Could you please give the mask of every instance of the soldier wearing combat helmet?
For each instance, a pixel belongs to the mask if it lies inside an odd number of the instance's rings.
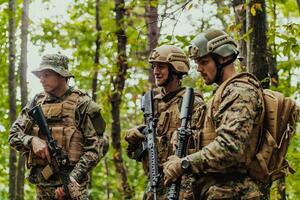
[[[62,183],[58,174],[54,173],[51,166],[51,159],[44,135],[40,133],[39,128],[28,114],[29,110],[35,106],[40,105],[44,113],[49,127],[52,131],[52,135],[69,159],[69,163],[65,170],[66,170],[70,177],[70,182],[68,186],[71,198],[75,200],[88,200],[87,188],[89,181],[88,175],[91,170],[105,154],[107,150],[107,141],[103,134],[105,129],[105,122],[101,115],[99,106],[85,93],[68,85],[68,79],[74,77],[68,70],[68,58],[61,54],[49,54],[42,57],[42,61],[39,67],[32,71],[39,79],[43,87],[44,91],[36,95],[32,101],[24,108],[19,116],[10,129],[9,141],[11,146],[18,150],[25,153],[27,160],[27,166],[30,170],[29,181],[36,185],[37,199],[42,200],[64,199],[66,193],[62,187]]]
[[[188,58],[180,48],[170,45],[162,45],[152,50],[149,57],[149,62],[152,68],[156,86],[159,87],[155,90],[154,101],[155,116],[158,120],[156,130],[156,143],[158,158],[158,171],[162,176],[162,164],[167,161],[167,157],[174,154],[174,147],[173,138],[177,136],[176,131],[180,124],[180,109],[182,101],[182,98],[185,92],[185,88],[181,86],[181,78],[189,72],[189,65]],[[142,133],[145,126],[144,124],[128,130],[125,139],[128,143],[127,153],[130,158],[135,159],[141,143],[144,141],[145,137]],[[201,121],[195,121],[204,116],[205,108],[204,102],[202,97],[199,93],[195,93],[194,109],[191,130],[200,129],[201,125]],[[180,199],[193,199],[191,188],[191,181],[189,176],[185,176],[182,180]],[[167,199],[167,189],[163,184],[163,179],[162,177],[158,188],[157,195],[158,199],[162,200]],[[195,151],[196,145],[196,140],[190,136],[188,144],[188,151],[191,152]],[[146,154],[142,159],[142,163],[146,174],[148,173],[148,159]],[[144,199],[153,199],[153,198],[149,185],[145,192]]]
[[[189,49],[190,57],[195,61],[198,66],[198,71],[208,86],[216,82],[219,86],[208,105],[207,113],[205,120],[200,144],[199,151],[183,158],[174,157],[164,164],[165,184],[167,185],[174,181],[183,174],[188,173],[193,174],[196,181],[193,185],[193,192],[196,199],[268,199],[269,185],[265,185],[247,173],[247,168],[252,159],[255,154],[255,148],[258,141],[259,132],[263,122],[264,114],[264,104],[261,91],[257,79],[247,73],[236,73],[234,62],[238,54],[237,46],[231,37],[223,31],[216,29],[208,29],[192,40]]]

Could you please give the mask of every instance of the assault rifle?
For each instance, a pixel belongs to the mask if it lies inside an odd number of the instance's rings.
[[[186,149],[186,145],[188,137],[189,132],[188,131],[188,123],[190,122],[192,114],[194,101],[194,95],[193,88],[187,88],[184,96],[183,99],[181,107],[181,111],[180,115],[181,125],[179,129],[178,130],[178,140],[175,155],[181,158],[185,156]],[[171,185],[168,189],[168,199],[171,200],[178,200],[179,198],[180,186],[181,182],[181,178],[179,178],[176,182],[171,184]]]
[[[53,139],[51,131],[49,128],[45,117],[43,111],[39,105],[32,108],[29,112],[29,116],[32,117],[35,122],[39,127],[40,129],[40,133],[46,136],[47,138],[47,142],[48,148],[51,158],[51,162],[50,164],[53,170],[53,173],[58,173],[61,179],[64,191],[66,195],[64,199],[68,200],[72,199],[69,192],[68,185],[70,182],[70,178],[68,173],[66,170],[67,165],[68,167],[69,161],[68,156],[64,153],[63,153],[62,149],[58,146],[57,141]]]
[[[149,165],[150,186],[150,190],[153,194],[153,199],[155,200],[157,199],[157,195],[156,190],[158,186],[159,182],[160,176],[158,172],[157,148],[156,145],[156,128],[157,120],[155,117],[153,101],[153,91],[151,90],[144,94],[144,95],[142,99],[142,110],[144,113],[144,117],[146,126],[143,132],[145,134],[146,140],[146,145],[148,153]]]

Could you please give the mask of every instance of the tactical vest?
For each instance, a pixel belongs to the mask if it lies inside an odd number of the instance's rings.
[[[200,148],[202,148],[210,143],[217,137],[216,128],[216,124],[214,120],[214,115],[218,110],[223,98],[222,94],[225,88],[236,78],[241,78],[239,74],[230,78],[221,84],[210,101],[208,105],[208,109],[207,114],[205,117],[204,126],[200,141]],[[259,135],[261,132],[262,127],[264,118],[264,110],[260,117],[259,121],[258,126],[254,126],[249,138],[250,139],[249,144],[249,148],[245,151],[245,155],[240,161],[239,167],[245,168],[244,167],[249,165],[252,159],[256,152],[256,148],[258,143]],[[260,84],[256,80],[251,77],[253,76],[247,76],[247,74],[243,74],[243,79],[244,79],[243,83],[249,83],[252,87],[256,87],[259,95],[263,103],[263,99],[262,92],[257,88],[260,88]]]
[[[77,127],[75,118],[76,108],[79,96],[79,94],[73,91],[71,95],[69,96],[63,101],[59,103],[44,103],[44,99],[38,99],[36,104],[40,104],[45,116],[49,127],[52,131],[52,135],[62,149],[64,153],[68,155],[71,166],[75,165],[79,160],[83,153],[83,135],[81,131]],[[31,165],[46,166],[48,161],[42,159],[35,156],[33,152],[30,152],[29,161],[28,160],[29,168]],[[35,125],[33,128],[32,135],[37,136],[42,139],[46,140],[46,137],[39,132],[39,127]]]
[[[161,94],[156,95],[154,98],[154,105],[156,109],[156,115],[158,115],[157,130],[157,146],[158,160],[160,164],[161,164],[167,161],[168,156],[173,155],[174,153],[172,147],[170,143],[172,136],[175,130],[179,127],[180,127],[180,105],[182,101],[182,96],[184,95],[185,91],[186,90],[181,90],[170,101],[166,102],[163,101],[162,98]]]

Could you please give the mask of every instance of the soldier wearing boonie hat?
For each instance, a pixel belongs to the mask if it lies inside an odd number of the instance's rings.
[[[52,131],[52,135],[69,159],[68,165],[64,171],[70,176],[70,182],[68,186],[71,199],[78,200],[84,200],[88,199],[88,192],[87,187],[90,181],[89,175],[91,170],[100,160],[106,153],[108,149],[108,139],[104,136],[105,124],[100,112],[100,107],[84,92],[78,89],[74,89],[68,85],[68,79],[73,76],[68,70],[68,65],[69,61],[67,56],[60,54],[47,54],[42,57],[41,65],[36,69],[31,72],[39,78],[44,90],[44,91],[36,95],[34,99],[24,108],[16,121],[11,127],[9,139],[10,145],[16,149],[25,153],[27,160],[27,166],[30,170],[28,181],[36,185],[37,199],[43,200],[64,199],[66,194],[62,186],[62,181],[58,173],[52,170],[51,159],[45,138],[40,132],[39,128],[27,113],[35,106],[40,105],[45,115],[48,126]]]
[[[40,65],[37,69],[36,69],[31,72],[37,76],[38,76],[38,73],[44,70],[48,69],[52,70],[57,73],[66,78],[73,77],[74,77],[68,70],[68,66],[69,60],[67,56],[60,54],[47,54],[43,56]]]

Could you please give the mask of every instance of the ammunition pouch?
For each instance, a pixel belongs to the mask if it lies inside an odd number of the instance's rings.
[[[83,136],[80,130],[76,126],[76,122],[75,115],[78,97],[78,93],[73,93],[62,102],[60,103],[44,104],[40,104],[48,124],[52,132],[52,137],[57,141],[58,145],[68,157],[70,162],[69,165],[74,166],[78,162],[83,153]],[[29,168],[33,166],[40,166],[44,167],[48,165],[48,162],[34,155],[31,149],[29,153],[28,161],[27,162]],[[32,129],[32,135],[40,138],[46,141],[47,137],[40,133],[39,127],[35,125]]]

